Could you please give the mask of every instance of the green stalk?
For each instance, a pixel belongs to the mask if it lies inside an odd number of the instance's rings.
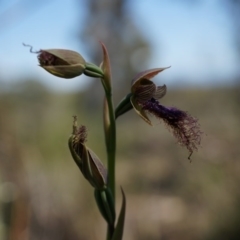
[[[115,115],[112,97],[111,71],[110,66],[110,62],[106,47],[100,42],[102,46],[103,52],[103,61],[100,67],[103,71],[103,76],[101,79],[102,84],[104,88],[105,93],[104,106],[104,129],[107,155],[108,167],[108,187],[112,194],[113,205],[115,206],[115,166],[116,144],[116,128]],[[115,229],[114,224],[108,224],[107,240],[111,240],[113,236]]]
[[[107,153],[108,165],[108,187],[109,187],[111,191],[113,196],[114,202],[115,204],[115,165],[116,145],[116,126],[114,109],[111,92],[107,91],[105,91],[106,96],[105,101],[106,99],[105,108],[105,113],[108,113],[108,116],[105,116],[105,133]]]
[[[104,112],[104,119],[105,137],[107,153],[108,171],[108,186],[112,194],[114,204],[115,206],[115,165],[116,145],[116,126],[114,109],[113,104],[111,91],[109,91],[104,87],[105,91]],[[114,233],[114,226],[109,224],[108,223],[107,240],[111,240]]]

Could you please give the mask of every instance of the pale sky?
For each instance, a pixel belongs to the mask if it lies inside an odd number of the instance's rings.
[[[149,37],[149,41],[154,48],[153,57],[150,62],[149,68],[171,66],[162,76],[165,84],[191,86],[228,85],[232,84],[231,79],[237,74],[238,66],[237,55],[233,45],[233,36],[230,22],[224,9],[219,6],[217,0],[203,0],[201,4],[189,6],[174,0],[152,0],[146,1],[134,0],[129,2],[131,16],[144,34]],[[14,81],[23,81],[25,77],[30,75],[35,76],[51,89],[59,91],[72,91],[81,85],[83,89],[86,85],[85,78],[81,76],[70,80],[61,79],[51,75],[38,66],[36,55],[30,54],[28,49],[22,46],[23,42],[34,46],[34,49],[62,48],[74,50],[80,52],[86,60],[90,60],[84,50],[84,46],[77,41],[77,29],[87,23],[83,22],[84,12],[84,3],[80,9],[79,0],[44,0],[40,1],[22,0],[5,0],[1,2],[0,15],[0,81],[4,81],[5,85]],[[20,8],[22,2],[33,2]]]

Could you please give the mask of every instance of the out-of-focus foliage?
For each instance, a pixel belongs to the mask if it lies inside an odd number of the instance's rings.
[[[199,118],[205,133],[200,151],[192,156],[193,162],[189,164],[187,151],[176,144],[174,139],[161,123],[156,120],[153,127],[147,125],[131,111],[117,119],[118,146],[116,171],[118,188],[117,197],[118,210],[121,203],[120,185],[124,187],[127,199],[127,206],[124,239],[239,239],[240,234],[238,225],[240,216],[239,205],[240,195],[239,184],[240,156],[239,106],[233,97],[236,89],[222,89],[169,90],[162,103],[167,106],[176,106]],[[105,161],[103,132],[101,130],[102,121],[101,112],[92,113],[85,106],[84,94],[53,94],[34,82],[29,82],[11,88],[15,91],[0,94],[0,128],[1,210],[1,240],[6,233],[27,239],[102,239],[105,235],[105,223],[102,219],[95,204],[92,189],[80,173],[68,151],[67,141],[72,129],[72,116],[77,113],[80,124],[87,125],[89,134],[88,145]]]
[[[125,0],[110,1],[108,0],[99,1],[91,0],[84,0],[84,7],[86,12],[85,19],[85,23],[83,28],[81,28],[80,39],[88,51],[92,61],[96,64],[102,62],[102,55],[99,49],[100,49],[98,41],[102,41],[107,46],[110,57],[112,70],[114,81],[114,86],[117,90],[114,96],[115,99],[120,100],[123,95],[127,94],[126,89],[126,85],[130,87],[130,82],[131,78],[136,72],[146,68],[146,65],[149,60],[151,50],[147,38],[144,34],[143,29],[139,29],[137,25],[133,20],[129,6],[129,2]],[[94,95],[94,99],[88,96],[87,103],[96,106],[99,102],[101,96],[98,91],[100,84],[94,81],[92,86],[89,88],[91,92],[91,96]],[[83,1],[79,1],[80,6],[83,6]]]

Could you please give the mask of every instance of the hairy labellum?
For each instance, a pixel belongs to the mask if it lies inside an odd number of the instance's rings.
[[[173,134],[177,139],[179,143],[187,148],[190,154],[189,156],[189,160],[194,150],[197,150],[199,145],[200,145],[202,132],[201,132],[199,124],[197,119],[188,114],[187,112],[179,110],[179,109],[171,107],[169,108],[162,105],[156,100],[153,97],[150,101],[146,101],[143,105],[143,110],[147,111],[152,114],[158,118],[162,119],[166,124],[169,129],[173,132]]]

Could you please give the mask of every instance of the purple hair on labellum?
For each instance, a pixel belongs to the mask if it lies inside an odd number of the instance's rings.
[[[144,110],[163,120],[167,126],[173,133],[173,134],[181,145],[186,147],[190,153],[188,158],[189,160],[194,150],[197,150],[200,144],[201,140],[201,133],[200,126],[197,119],[193,117],[186,112],[173,107],[166,107],[162,105],[156,100],[153,98],[150,100],[142,103]]]

